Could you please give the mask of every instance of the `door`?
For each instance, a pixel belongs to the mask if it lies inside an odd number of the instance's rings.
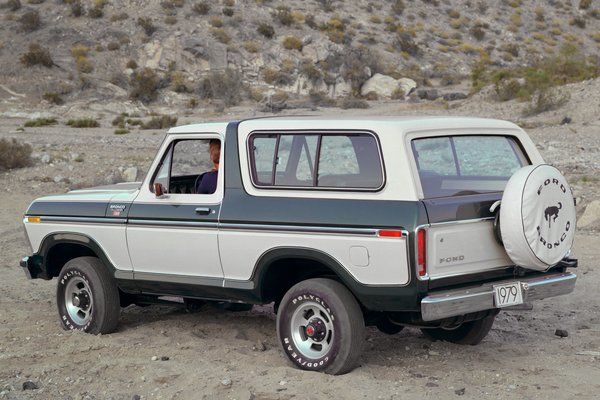
[[[223,178],[218,169],[221,162],[220,147],[221,141],[218,134],[186,134],[182,135],[169,135],[162,147],[160,159],[142,186],[140,193],[132,205],[129,214],[127,228],[127,241],[134,272],[134,280],[145,281],[221,287],[223,277],[218,248],[218,219],[223,193]],[[165,193],[154,193],[158,184]]]

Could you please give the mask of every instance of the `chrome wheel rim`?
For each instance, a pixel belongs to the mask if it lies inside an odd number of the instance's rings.
[[[90,321],[93,308],[93,298],[88,284],[82,277],[74,277],[67,283],[65,291],[65,305],[69,318],[76,324],[81,326],[85,325]]]
[[[313,359],[318,359],[324,356],[332,346],[335,335],[335,330],[331,316],[323,306],[315,302],[305,302],[293,314],[291,320],[291,336],[295,346],[302,356]]]

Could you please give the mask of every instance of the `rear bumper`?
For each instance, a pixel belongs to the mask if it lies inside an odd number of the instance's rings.
[[[532,278],[517,278],[490,283],[474,287],[437,292],[422,299],[421,304],[422,319],[427,322],[446,318],[495,308],[493,290],[492,285],[518,281],[522,284],[523,300],[527,302],[570,293],[574,290],[575,283],[577,278],[576,274],[570,273],[556,273]]]

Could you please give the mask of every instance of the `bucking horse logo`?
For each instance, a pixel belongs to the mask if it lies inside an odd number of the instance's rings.
[[[556,221],[558,217],[559,213],[559,211],[562,207],[562,203],[558,201],[558,206],[551,206],[546,208],[544,212],[545,216],[545,220],[549,222],[549,228],[551,227],[551,223]]]

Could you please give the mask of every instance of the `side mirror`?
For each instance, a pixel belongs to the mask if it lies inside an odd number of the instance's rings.
[[[163,186],[161,183],[154,183],[154,189],[155,197],[158,198],[162,197],[164,195],[164,191]]]

